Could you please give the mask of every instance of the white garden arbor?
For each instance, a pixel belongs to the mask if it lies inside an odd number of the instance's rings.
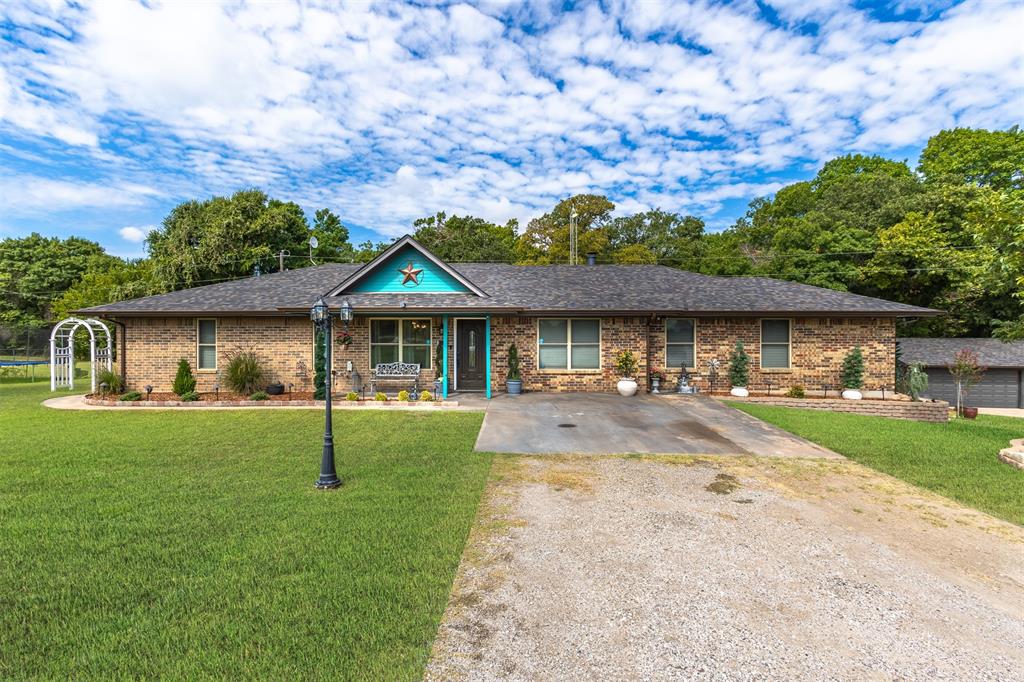
[[[112,337],[106,323],[94,318],[81,319],[72,317],[61,321],[51,331],[50,342],[51,392],[60,387],[73,388],[75,363],[74,358],[74,336],[79,328],[83,328],[88,332],[90,339],[90,370],[91,392],[95,393],[97,389],[97,363],[108,370],[112,369]],[[98,340],[101,345],[97,347]]]

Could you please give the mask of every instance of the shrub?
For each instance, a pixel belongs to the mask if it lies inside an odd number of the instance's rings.
[[[634,354],[629,350],[623,350],[616,355],[616,368],[620,377],[627,378],[634,378],[638,367],[638,363]]]
[[[199,394],[194,391],[190,391],[180,394],[179,397],[182,402],[192,402],[201,400]]]
[[[258,401],[264,401],[269,399],[269,395],[264,391],[258,391],[253,393],[249,396],[249,400]]]
[[[172,385],[172,392],[183,399],[186,394],[195,393],[196,381],[189,363],[187,359],[183,358],[179,362],[176,375]]]
[[[377,401],[387,401],[387,397],[385,393],[381,392],[377,392],[375,395],[374,400]]]
[[[794,385],[785,393],[786,397],[793,398],[805,398],[806,396],[804,387],[801,385]]]
[[[349,401],[357,401],[359,397],[357,393],[351,391],[346,394],[346,400]]]
[[[730,353],[728,373],[731,385],[733,387],[743,388],[747,386],[749,382],[749,371],[750,357],[745,351],[742,341],[737,340],[734,350]]]
[[[520,380],[520,366],[517,347],[515,343],[511,343],[508,349],[508,369],[507,380],[516,381]]]
[[[326,383],[327,379],[326,364],[326,352],[324,340],[325,336],[323,332],[318,330],[314,335],[315,342],[314,365],[314,397],[317,401],[326,399]]]
[[[860,346],[855,346],[844,358],[841,368],[841,382],[844,388],[854,390],[862,388],[863,384],[864,363],[863,356]]]
[[[650,377],[652,380],[657,379],[662,382],[666,381],[667,377],[666,373],[662,370],[658,368],[651,368],[650,373]]]
[[[107,369],[102,369],[97,373],[98,383],[106,383],[108,387],[108,392],[116,394],[122,393],[124,389],[124,380],[122,376],[113,370]]]
[[[405,402],[409,401],[410,396],[409,391],[405,390],[401,390],[397,395],[397,400]]]
[[[123,394],[119,398],[120,401],[137,401],[142,399],[142,394],[137,391],[132,391]]]
[[[911,396],[913,400],[919,400],[921,395],[928,389],[929,379],[928,375],[925,371],[922,363],[915,363],[909,367],[906,373],[907,393]]]
[[[228,354],[228,362],[224,372],[224,384],[232,391],[240,395],[250,395],[259,391],[264,377],[265,371],[262,362],[257,354],[251,350],[237,349]]]
[[[955,354],[952,362],[948,367],[950,373],[953,377],[956,387],[956,409],[958,416],[963,416],[963,398],[981,379],[986,369],[980,365],[977,354],[969,349],[965,348]]]
[[[434,400],[433,396],[428,390],[423,390],[419,396],[419,401],[429,402]]]
[[[437,342],[434,346],[434,366],[436,370],[436,378],[440,380],[444,376],[446,368],[443,367],[443,350],[442,343]]]

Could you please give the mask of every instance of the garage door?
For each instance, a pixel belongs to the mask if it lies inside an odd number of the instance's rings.
[[[1016,369],[990,369],[984,373],[981,382],[974,386],[964,400],[965,405],[976,407],[1021,407],[1020,371]],[[929,379],[929,387],[925,397],[940,399],[955,404],[956,390],[952,376],[946,368],[926,368]]]

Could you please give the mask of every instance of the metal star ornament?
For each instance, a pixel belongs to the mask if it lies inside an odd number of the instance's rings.
[[[424,270],[415,268],[413,262],[409,261],[406,267],[398,270],[403,276],[402,285],[404,286],[411,282],[415,286],[419,284],[419,277]]]

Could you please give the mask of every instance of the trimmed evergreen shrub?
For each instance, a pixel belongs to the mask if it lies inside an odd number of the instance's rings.
[[[730,353],[728,373],[730,381],[732,387],[743,388],[747,387],[749,380],[749,373],[750,357],[746,352],[741,340],[737,340],[734,350]]]
[[[520,367],[518,355],[518,350],[516,344],[512,342],[508,349],[508,369],[507,380],[511,380],[513,381],[520,380]]]
[[[351,392],[351,391],[346,394],[346,400],[349,401],[357,401],[359,397],[357,393],[355,392]]]
[[[269,399],[269,395],[264,391],[257,391],[249,396],[249,400],[258,401],[264,401]]]
[[[429,402],[434,400],[433,396],[428,390],[423,390],[419,396],[419,400],[425,402]]]
[[[182,402],[192,402],[201,400],[199,394],[194,391],[190,391],[180,395],[179,397]]]
[[[397,396],[397,400],[405,402],[409,401],[410,397],[409,391],[405,390],[400,390]]]
[[[196,384],[196,380],[194,376],[190,365],[187,359],[183,358],[179,362],[176,375],[172,385],[172,392],[184,400],[184,395],[195,392]]]
[[[324,338],[324,334],[320,331],[316,331],[314,336],[315,340],[314,367],[314,399],[323,401],[326,397],[326,360]]]
[[[785,396],[791,398],[805,398],[806,396],[804,387],[801,385],[795,385],[790,387]]]
[[[375,395],[374,400],[377,401],[387,401],[387,397],[385,393],[381,392],[377,392]]]
[[[142,399],[142,394],[137,391],[132,391],[123,394],[119,397],[119,401],[137,401]]]
[[[861,347],[858,345],[845,356],[841,368],[841,381],[844,388],[855,390],[862,388],[863,384],[864,362]]]
[[[251,350],[236,349],[229,354],[228,363],[225,369],[223,380],[225,385],[232,391],[240,395],[250,395],[259,391],[265,374],[263,363],[257,354]]]

